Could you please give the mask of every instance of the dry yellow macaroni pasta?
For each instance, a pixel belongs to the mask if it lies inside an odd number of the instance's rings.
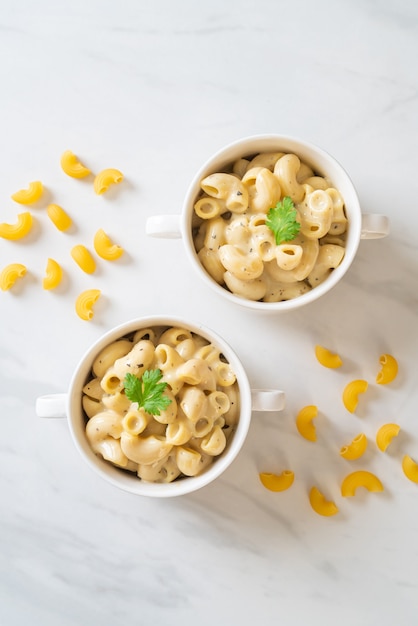
[[[415,483],[418,483],[418,463],[409,456],[405,454],[402,461],[402,468],[405,475],[409,480]]]
[[[47,263],[46,270],[46,274],[43,280],[43,289],[47,290],[51,290],[56,288],[60,283],[62,279],[63,275],[63,271],[61,267],[58,262],[51,258],[48,258]]]
[[[22,277],[26,274],[27,270],[26,266],[22,264],[17,263],[13,263],[6,266],[0,273],[0,288],[4,291],[8,290],[15,284],[16,280]]]
[[[365,434],[361,433],[353,439],[349,445],[343,446],[340,450],[340,455],[344,458],[348,460],[355,460],[361,457],[366,451],[368,442]]]
[[[398,371],[398,364],[396,359],[392,355],[384,354],[380,356],[379,361],[382,367],[376,378],[376,382],[379,384],[387,384],[391,382],[396,378]]]
[[[67,175],[78,179],[86,177],[90,174],[90,169],[81,164],[76,155],[72,151],[68,150],[62,154],[60,163],[63,170]]]
[[[357,488],[362,487],[371,492],[380,492],[384,490],[382,483],[375,474],[364,470],[358,470],[347,475],[344,479],[341,485],[341,494],[345,497],[350,497],[355,496]]]
[[[79,317],[84,320],[88,321],[93,318],[93,307],[96,302],[101,295],[101,291],[98,289],[90,289],[84,291],[80,293],[76,300],[75,307],[76,312]]]
[[[358,405],[358,397],[360,393],[365,393],[368,387],[368,383],[364,380],[359,379],[350,382],[346,386],[343,391],[342,399],[345,407],[349,412],[354,413]]]
[[[35,202],[39,200],[42,195],[43,191],[43,184],[39,181],[35,181],[30,183],[27,189],[22,189],[15,193],[11,196],[13,200],[21,204],[30,204]]]
[[[326,348],[317,344],[315,347],[315,354],[317,359],[319,363],[325,367],[330,368],[337,368],[343,365],[342,360],[338,354],[332,352]]]
[[[78,244],[71,249],[71,255],[74,260],[81,269],[86,273],[91,274],[95,272],[96,268],[96,264],[94,259],[91,254],[85,246],[81,244]]]
[[[27,235],[30,231],[32,227],[33,221],[32,215],[29,211],[21,213],[17,215],[17,221],[15,224],[1,223],[0,226],[0,237],[10,240],[18,240],[22,238]]]
[[[298,297],[323,282],[344,257],[347,226],[342,196],[326,178],[316,175],[296,154],[274,153],[260,153],[250,160],[241,158],[225,167],[225,171],[212,173],[201,180],[199,193],[195,200],[192,224],[192,234],[197,255],[206,272],[219,284],[238,296],[255,301],[275,302]],[[276,243],[275,236],[266,223],[269,211],[287,196],[293,201],[300,232],[289,241]]]
[[[387,423],[380,427],[376,435],[376,443],[378,447],[382,452],[386,451],[392,440],[395,437],[399,434],[400,428],[399,424],[391,423]]]
[[[296,417],[296,424],[298,432],[306,439],[310,441],[316,441],[316,430],[312,420],[317,417],[318,413],[317,406],[313,405],[307,405],[299,411]]]
[[[315,486],[310,489],[309,498],[312,509],[317,513],[323,516],[333,516],[339,512],[338,508],[334,502],[326,500],[324,495]]]
[[[95,178],[94,183],[94,189],[96,194],[100,195],[106,192],[111,184],[117,184],[121,182],[124,178],[123,174],[119,170],[112,168],[102,170]]]
[[[67,230],[72,224],[72,220],[62,207],[56,204],[50,204],[47,208],[47,213],[49,217],[58,230],[63,231]]]
[[[179,477],[194,476],[201,473],[224,451],[236,428],[239,410],[239,397],[235,375],[217,347],[198,335],[182,328],[156,326],[133,333],[105,347],[96,357],[92,366],[92,375],[83,388],[83,407],[87,418],[86,434],[92,448],[96,453],[117,466],[137,474],[138,478],[152,482],[170,482]],[[124,380],[128,373],[141,380],[146,371],[160,370],[163,382],[167,385],[162,394],[171,401],[158,415],[151,415],[135,402],[131,402],[124,391]],[[290,474],[281,478],[290,484]],[[220,378],[215,372],[223,372]]]
[[[103,229],[99,229],[96,233],[94,237],[94,248],[97,254],[102,258],[106,260],[115,260],[121,257],[124,251],[122,247],[113,243]]]
[[[259,474],[260,480],[264,487],[269,490],[275,492],[280,492],[288,489],[293,484],[294,480],[294,473],[290,470],[285,470],[279,475],[272,473],[266,473],[264,472]]]

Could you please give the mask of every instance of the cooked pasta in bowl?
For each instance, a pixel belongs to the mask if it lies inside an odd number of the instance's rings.
[[[193,242],[199,261],[211,278],[237,296],[255,301],[270,302],[286,301],[303,295],[323,282],[344,259],[348,222],[345,211],[344,197],[327,177],[321,175],[293,152],[260,152],[238,159],[220,171],[210,174],[201,180],[199,193],[194,205],[192,224]]]
[[[320,148],[302,140],[278,135],[262,135],[242,139],[227,146],[210,158],[197,172],[188,190],[177,232],[171,216],[153,216],[147,223],[147,234],[159,237],[182,236],[191,264],[206,283],[221,296],[241,305],[260,311],[285,311],[311,302],[327,292],[342,278],[354,259],[361,238],[383,237],[389,232],[386,216],[362,214],[355,189],[347,173],[335,159]]]
[[[231,365],[217,345],[183,325],[153,325],[127,334],[104,347],[94,359],[90,373],[82,391],[82,403],[86,419],[86,437],[94,453],[119,468],[134,473],[142,480],[155,483],[169,483],[185,477],[198,476],[224,452],[237,427],[240,405],[237,377]]]

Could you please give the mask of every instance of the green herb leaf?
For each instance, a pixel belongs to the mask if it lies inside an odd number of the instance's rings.
[[[270,208],[267,214],[266,224],[274,234],[275,236],[276,245],[293,240],[300,231],[300,224],[296,219],[298,214],[291,197],[285,196],[283,200],[278,202],[274,208]]]
[[[160,411],[166,409],[172,401],[169,397],[163,395],[167,386],[167,382],[159,382],[164,374],[158,368],[154,370],[146,370],[140,379],[133,374],[127,373],[124,380],[125,393],[129,400],[138,404],[138,408],[143,408],[148,413],[152,415],[160,415]]]

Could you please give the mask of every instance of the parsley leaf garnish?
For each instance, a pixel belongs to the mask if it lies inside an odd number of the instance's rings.
[[[162,395],[167,386],[167,382],[159,382],[164,374],[158,369],[145,371],[140,379],[133,374],[127,373],[123,382],[126,396],[133,402],[137,402],[139,408],[143,408],[148,413],[152,415],[160,415],[160,411],[166,409],[172,401],[169,397]]]
[[[270,208],[267,214],[266,224],[274,234],[275,236],[276,245],[290,241],[296,237],[300,230],[300,224],[296,219],[298,214],[293,202],[289,196],[285,196],[282,201],[279,201],[274,208]]]

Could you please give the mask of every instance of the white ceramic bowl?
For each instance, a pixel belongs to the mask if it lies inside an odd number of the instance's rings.
[[[84,460],[100,476],[115,486],[132,493],[145,496],[158,497],[176,496],[192,492],[212,482],[226,470],[240,452],[247,435],[253,410],[264,411],[281,411],[284,407],[284,393],[279,390],[251,390],[249,382],[243,366],[233,350],[224,340],[211,330],[199,325],[178,318],[165,316],[154,316],[130,321],[116,327],[105,334],[89,348],[80,360],[72,377],[68,393],[47,395],[37,398],[36,411],[39,417],[67,417],[74,444]],[[92,364],[99,353],[112,342],[138,330],[155,326],[176,327],[184,328],[203,337],[218,347],[232,367],[236,375],[240,394],[240,414],[236,430],[223,453],[205,470],[197,476],[180,478],[171,483],[151,483],[140,479],[133,473],[116,467],[94,453],[86,436],[86,419],[82,406],[82,390],[91,373]]]

